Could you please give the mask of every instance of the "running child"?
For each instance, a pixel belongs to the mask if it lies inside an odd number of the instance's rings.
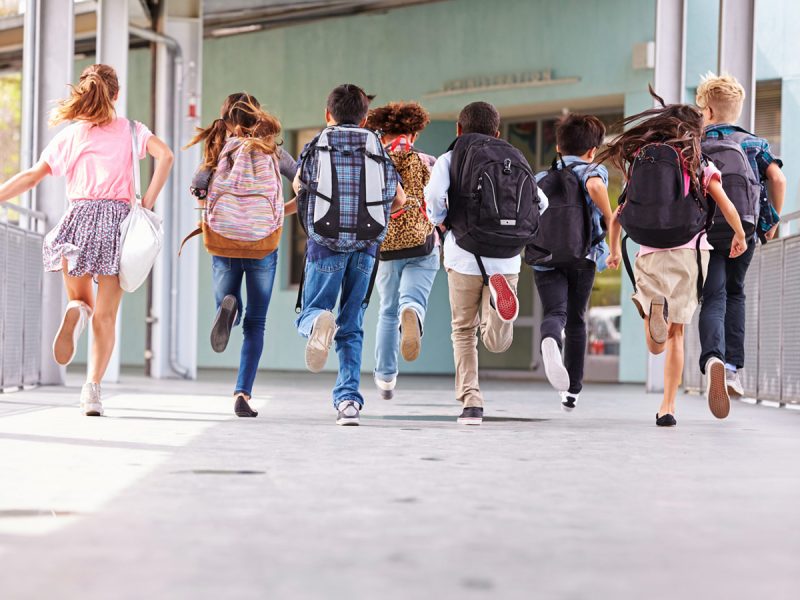
[[[570,114],[559,120],[556,130],[557,155],[550,170],[537,174],[537,182],[549,199],[548,211],[543,215],[535,244],[548,250],[549,259],[541,260],[541,254],[531,247],[525,253],[526,262],[533,264],[535,284],[543,307],[543,318],[541,326],[541,349],[545,373],[550,383],[560,394],[562,409],[568,412],[575,408],[582,386],[587,340],[586,315],[597,270],[604,270],[608,249],[605,240],[604,224],[611,222],[612,214],[608,193],[608,172],[604,166],[594,163],[595,155],[605,136],[605,126],[598,118],[590,115]]]
[[[745,279],[759,236],[765,244],[776,235],[780,211],[783,206],[787,180],[781,170],[782,162],[772,154],[768,141],[734,125],[741,115],[745,92],[740,83],[731,75],[715,76],[710,74],[701,81],[696,94],[696,102],[702,111],[705,128],[702,149],[713,160],[718,159],[722,172],[722,185],[737,209],[748,237],[747,251],[737,257],[731,257],[728,251],[730,228],[717,218],[709,234],[712,245],[699,322],[701,345],[700,370],[707,375],[707,395],[712,413],[719,418],[726,418],[730,409],[729,394],[740,396],[745,393],[738,374],[745,362]]]
[[[380,247],[376,283],[380,298],[380,308],[377,327],[375,382],[383,398],[392,399],[396,384],[398,371],[398,349],[406,361],[414,361],[419,356],[428,301],[440,261],[438,239],[425,211],[424,192],[435,158],[415,150],[414,143],[429,121],[429,115],[421,105],[413,102],[394,102],[370,111],[366,128],[379,132],[385,148],[392,159],[402,181],[407,200],[404,207],[392,215],[386,235]]]
[[[69,122],[44,149],[38,162],[31,168],[13,177],[0,187],[0,202],[16,197],[34,187],[46,176],[66,177],[66,195],[69,205],[65,215],[45,239],[43,247],[44,269],[62,272],[68,299],[67,307],[53,346],[54,359],[60,365],[68,365],[74,357],[78,341],[90,318],[94,335],[89,354],[86,382],[81,391],[80,406],[85,416],[102,416],[104,412],[100,386],[115,344],[115,323],[123,291],[119,282],[120,244],[120,225],[131,209],[133,184],[132,161],[143,159],[147,153],[156,160],[155,170],[141,204],[151,210],[167,179],[173,160],[173,154],[165,143],[156,137],[143,124],[116,117],[115,104],[121,87],[113,67],[95,63],[83,70],[77,84],[71,87],[70,97],[60,102],[52,115],[51,126]],[[131,131],[135,131],[136,149],[133,157]],[[96,298],[92,282],[97,284]]]
[[[732,240],[729,255],[733,258],[742,254],[747,247],[744,231],[736,210],[722,188],[719,170],[711,163],[704,161],[700,146],[703,130],[702,113],[693,106],[678,104],[666,105],[651,89],[651,94],[662,105],[624,119],[623,124],[631,127],[616,138],[595,158],[597,162],[608,161],[626,174],[626,185],[609,228],[611,251],[607,264],[616,269],[623,257],[634,287],[633,301],[644,320],[647,348],[654,354],[666,353],[663,400],[656,416],[657,426],[675,426],[675,398],[681,381],[684,361],[684,328],[691,320],[702,294],[704,274],[707,268],[711,248],[706,235],[712,210],[707,199],[712,200],[732,229]],[[621,228],[641,246],[636,259],[634,276],[627,255],[620,250]]]
[[[192,193],[199,198],[204,209],[201,229],[207,250],[212,254],[212,272],[217,313],[211,329],[211,346],[217,352],[223,352],[227,346],[232,328],[242,322],[243,338],[238,375],[234,393],[234,413],[240,417],[256,417],[258,413],[249,404],[264,344],[266,318],[276,272],[279,242],[285,213],[291,214],[294,206],[284,207],[281,174],[292,180],[296,171],[294,159],[277,145],[276,138],[281,128],[278,120],[264,111],[254,96],[241,92],[229,95],[223,103],[219,117],[208,127],[200,130],[187,146],[204,142],[203,161],[192,182]],[[242,304],[242,282],[247,289],[247,305]]]
[[[521,251],[532,241],[538,227],[539,215],[547,208],[547,199],[538,188],[530,167],[522,154],[507,142],[499,140],[500,116],[495,106],[485,102],[474,102],[463,108],[457,122],[457,137],[448,151],[437,159],[425,192],[429,219],[436,225],[445,224],[448,230],[444,242],[444,263],[448,276],[452,323],[456,397],[464,406],[457,423],[468,425],[480,425],[483,418],[484,399],[479,388],[477,334],[479,327],[483,344],[490,352],[501,353],[509,348],[513,339],[513,322],[519,313],[516,289],[521,263]]]
[[[300,334],[308,340],[305,353],[306,366],[312,373],[324,369],[331,345],[335,341],[339,362],[338,377],[332,393],[338,425],[357,425],[364,400],[359,390],[363,340],[363,317],[374,282],[378,247],[384,239],[391,212],[399,210],[405,202],[405,196],[395,168],[376,133],[364,128],[371,98],[357,85],[345,84],[336,87],[329,95],[325,115],[327,127],[306,146],[301,154],[294,183],[299,219],[308,236],[303,277],[298,295],[296,326]],[[337,317],[332,311],[339,304]]]

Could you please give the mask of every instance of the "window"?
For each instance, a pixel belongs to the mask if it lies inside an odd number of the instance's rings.
[[[754,133],[768,140],[774,155],[780,155],[781,147],[782,87],[781,80],[758,82],[756,88],[755,115]]]

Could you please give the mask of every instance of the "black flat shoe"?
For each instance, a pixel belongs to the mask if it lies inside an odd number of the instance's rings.
[[[258,412],[252,409],[249,404],[245,396],[241,394],[237,396],[235,403],[234,411],[237,417],[256,417],[258,414]]]
[[[677,422],[674,416],[668,413],[663,415],[659,417],[657,412],[656,417],[656,422],[657,426],[665,427],[676,426]]]

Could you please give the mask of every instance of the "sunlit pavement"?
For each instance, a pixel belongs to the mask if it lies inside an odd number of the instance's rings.
[[[78,380],[68,389],[46,388],[0,396],[0,599],[207,599],[370,598],[798,598],[800,578],[800,412],[734,403],[729,420],[716,421],[698,396],[680,396],[676,429],[655,428],[658,396],[645,396],[640,386],[588,386],[573,414],[561,413],[556,395],[539,383],[484,381],[488,421],[470,429],[454,423],[459,410],[449,378],[401,378],[396,400],[382,401],[365,375],[366,404],[360,429],[336,427],[328,393],[333,381],[330,375],[260,374],[257,392],[258,419],[236,419],[228,395],[232,373],[205,373],[198,382],[151,381],[128,374],[121,385],[106,386],[106,418],[82,418],[77,410]]]

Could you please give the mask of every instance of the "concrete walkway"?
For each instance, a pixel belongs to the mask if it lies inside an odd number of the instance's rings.
[[[76,411],[77,385],[67,389],[45,388],[0,397],[0,599],[21,599],[308,599],[637,598],[798,598],[800,578],[800,411],[734,404],[729,420],[715,421],[699,397],[680,397],[677,428],[664,430],[653,424],[659,398],[644,395],[640,386],[590,386],[573,414],[561,413],[555,395],[540,384],[485,381],[488,422],[477,429],[456,426],[458,411],[448,378],[405,378],[395,401],[380,401],[367,381],[368,402],[360,428],[336,428],[329,400],[330,376],[261,374],[258,419],[235,419],[227,395],[231,373],[205,374],[199,382],[154,382],[128,376],[124,384],[106,387],[107,418],[85,419]]]

